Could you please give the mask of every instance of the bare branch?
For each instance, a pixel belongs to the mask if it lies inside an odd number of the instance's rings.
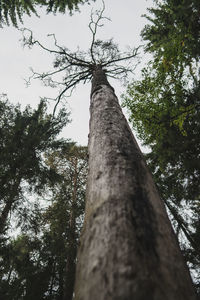
[[[92,33],[92,40],[90,48],[90,52],[92,60],[93,63],[96,64],[96,62],[94,54],[94,47],[96,39],[96,35],[98,27],[102,27],[104,25],[99,23],[104,19],[109,20],[111,20],[108,18],[103,16],[103,14],[105,10],[105,4],[103,0],[102,3],[102,9],[100,10],[95,11],[95,13],[91,12],[91,20],[89,24],[89,28]],[[95,15],[96,19],[95,21],[94,17]]]
[[[66,56],[66,60],[71,64],[84,67],[89,67],[87,66],[91,63],[89,62],[78,58],[76,54],[71,54],[64,48],[58,45],[54,34],[48,34],[48,36],[52,36],[54,40],[54,44],[60,51],[53,50],[46,47],[37,40],[36,41],[33,37],[33,32],[29,29],[25,28],[21,29],[21,30],[23,34],[23,44],[24,46],[28,46],[30,47],[35,45],[36,44],[42,49],[50,53],[57,54],[61,56],[62,55]],[[29,34],[30,34],[28,38],[25,37],[24,34],[25,31],[29,32]]]
[[[103,64],[102,63],[102,67],[105,67],[111,64],[126,60],[130,60],[132,58],[136,57],[138,53],[139,47],[140,49],[140,46],[138,47],[135,49],[134,48],[134,52],[133,54],[118,58],[119,59],[114,59],[107,62]]]
[[[131,60],[137,56],[139,47],[128,52],[124,52],[120,53],[118,46],[114,43],[112,39],[105,41],[96,39],[98,28],[103,26],[102,20],[110,20],[103,15],[105,10],[105,4],[103,0],[102,9],[91,13],[91,17],[89,25],[89,29],[92,34],[91,44],[87,52],[83,52],[78,48],[76,52],[73,53],[65,47],[59,45],[54,34],[49,34],[48,36],[53,38],[53,44],[55,49],[50,49],[38,41],[34,39],[32,31],[26,28],[22,30],[24,47],[25,46],[31,47],[35,45],[46,51],[55,55],[55,59],[53,63],[54,70],[43,73],[38,73],[32,70],[32,73],[27,82],[28,85],[32,79],[40,78],[46,86],[57,87],[63,87],[57,98],[55,99],[56,103],[53,113],[54,115],[58,105],[65,95],[66,91],[70,91],[70,95],[79,82],[86,82],[92,79],[94,70],[98,67],[105,69],[106,73],[109,77],[120,79],[125,77],[128,73],[133,71],[134,67],[130,65]],[[58,77],[62,74],[62,78]]]
[[[76,86],[76,84],[80,82],[80,81],[84,81],[85,82],[88,78],[88,74],[86,74],[86,75],[79,78],[70,84],[67,85],[65,89],[61,92],[57,98],[57,102],[54,108],[53,113],[53,117],[54,117],[56,109],[62,98],[62,97],[65,93],[65,92],[71,88],[72,88],[71,92],[72,94],[72,92]]]

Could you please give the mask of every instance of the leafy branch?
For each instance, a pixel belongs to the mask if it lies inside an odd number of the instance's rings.
[[[22,0],[0,0],[0,29],[4,25],[10,25],[10,22],[13,26],[18,27],[18,22],[23,23],[23,18],[24,14],[30,16],[33,14],[39,17],[38,12],[41,6],[45,8],[47,13],[57,13],[55,12],[65,13],[67,9],[71,15],[73,11],[79,10],[79,6],[80,4],[89,3],[89,0]]]

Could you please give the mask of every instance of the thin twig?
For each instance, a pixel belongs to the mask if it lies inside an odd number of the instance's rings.
[[[128,72],[132,72],[134,68],[128,63],[129,61],[137,55],[139,47],[132,52],[127,54],[125,53],[120,54],[119,50],[117,45],[113,43],[112,39],[104,42],[96,39],[98,28],[103,26],[102,20],[109,20],[108,18],[103,16],[105,9],[105,4],[102,0],[103,5],[101,10],[91,13],[91,17],[89,25],[89,28],[92,34],[92,40],[89,48],[89,52],[82,52],[78,49],[76,53],[71,53],[67,48],[59,46],[56,38],[54,34],[47,35],[53,38],[55,49],[49,49],[37,40],[34,39],[32,31],[26,28],[22,30],[24,37],[24,45],[32,46],[36,44],[43,50],[55,55],[56,59],[54,63],[55,71],[50,71],[42,74],[32,71],[32,74],[27,82],[28,85],[32,79],[40,78],[45,84],[53,87],[58,86],[64,86],[56,99],[56,103],[53,112],[53,116],[55,115],[56,109],[61,100],[67,91],[70,91],[70,95],[79,82],[88,82],[93,76],[93,72],[97,66],[101,66],[109,77],[116,78],[122,78],[127,75]],[[55,80],[55,75],[64,73],[62,81]],[[25,32],[29,31],[29,36],[25,38]],[[125,65],[124,62],[127,62]]]

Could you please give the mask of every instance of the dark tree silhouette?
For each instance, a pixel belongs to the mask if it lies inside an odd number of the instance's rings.
[[[24,1],[18,0],[0,0],[0,28],[4,25],[10,25],[10,22],[13,26],[18,27],[18,22],[23,23],[23,18],[24,14],[31,16],[31,14],[34,14],[38,16],[38,8],[43,7],[45,7],[47,13],[53,12],[54,13],[58,12],[63,13],[65,13],[67,9],[71,14],[73,10],[78,10],[79,5],[88,2],[88,0],[28,0]]]

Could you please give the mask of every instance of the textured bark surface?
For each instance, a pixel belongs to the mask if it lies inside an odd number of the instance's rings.
[[[98,69],[98,74],[94,74],[90,110],[91,114],[89,144],[89,173],[87,189],[86,216],[79,249],[76,275],[75,300],[167,300],[192,300],[196,297],[188,270],[184,262],[176,239],[167,216],[164,205],[159,196],[145,162],[119,105],[113,89],[102,78],[99,83],[97,79],[103,76]]]

